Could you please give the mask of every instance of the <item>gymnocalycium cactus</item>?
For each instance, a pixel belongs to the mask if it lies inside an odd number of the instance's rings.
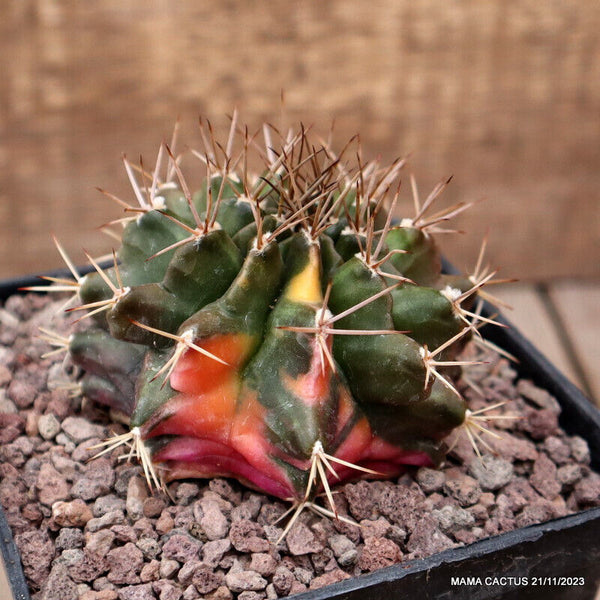
[[[421,203],[412,180],[416,215],[394,221],[402,159],[385,168],[376,161],[363,163],[359,151],[349,160],[351,143],[337,156],[325,142],[315,144],[304,127],[283,137],[274,128],[264,125],[265,149],[239,127],[235,114],[225,148],[215,141],[211,129],[201,128],[205,150],[194,152],[207,176],[200,190],[192,195],[180,170],[180,157],[162,145],[152,174],[123,160],[140,207],[134,208],[113,196],[129,212],[117,225],[122,226],[121,245],[110,268],[103,269],[90,257],[96,271],[82,277],[59,247],[76,280],[54,280],[56,290],[72,290],[81,304],[69,310],[86,310],[94,325],[65,339],[47,334],[51,343],[67,352],[84,373],[78,385],[87,398],[121,411],[129,420],[130,432],[107,440],[103,452],[128,445],[141,461],[150,485],[178,478],[228,476],[270,494],[330,515],[336,513],[329,485],[356,477],[391,477],[408,465],[437,465],[445,453],[444,438],[458,426],[475,438],[481,427],[452,382],[464,364],[455,358],[469,336],[477,335],[477,324],[485,321],[472,306],[492,275],[478,265],[474,275],[442,275],[440,255],[432,234],[468,206],[465,202],[430,215],[430,206],[448,182],[442,183]],[[247,164],[254,152],[266,165],[259,177],[249,176]],[[325,491],[332,510],[314,503],[314,496]]]

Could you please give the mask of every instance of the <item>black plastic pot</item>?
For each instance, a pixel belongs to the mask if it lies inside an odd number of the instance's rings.
[[[529,598],[590,600],[594,598],[600,574],[600,508],[594,508],[572,515],[505,533],[456,549],[450,549],[425,559],[402,563],[365,575],[294,596],[294,600],[352,600],[439,599],[451,598],[477,600],[498,598],[513,599]],[[486,337],[515,356],[519,361],[517,368],[520,376],[529,378],[553,395],[562,407],[560,423],[567,433],[583,437],[589,443],[593,469],[600,470],[600,412],[532,344],[513,328],[488,327],[483,331]],[[14,543],[3,514],[0,509],[0,548],[15,600],[29,600],[29,595]],[[39,278],[26,277],[0,282],[0,301],[17,292],[20,287],[39,284]],[[5,596],[0,588],[0,599],[5,600]],[[511,325],[501,316],[500,321]],[[65,276],[61,271],[54,276]]]

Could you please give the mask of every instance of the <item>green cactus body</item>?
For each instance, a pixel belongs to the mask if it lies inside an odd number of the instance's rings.
[[[122,245],[118,253],[120,264],[120,274],[123,284],[128,287],[161,281],[172,257],[174,250],[169,251],[149,261],[153,255],[167,247],[185,238],[185,231],[167,218],[164,214],[156,210],[144,213],[128,224],[122,234]],[[106,299],[111,296],[111,291],[105,280],[97,273],[93,272],[85,276],[79,292],[81,299],[84,303],[91,303]],[[118,282],[114,269],[109,269],[105,273],[115,286]]]
[[[404,284],[390,291],[393,303],[392,316],[394,327],[398,330],[408,330],[411,338],[420,344],[425,345],[432,351],[462,331],[464,324],[455,313],[451,300],[441,292],[433,288],[408,284]]]
[[[334,342],[334,354],[349,381],[355,400],[360,403],[379,403],[397,405],[414,402],[426,396],[428,391],[425,382],[425,368],[418,343],[400,332],[390,334],[336,336]],[[340,313],[385,290],[386,286],[381,276],[372,273],[360,259],[354,257],[345,263],[334,276],[330,302],[333,312]],[[386,294],[342,319],[339,325],[350,330],[364,331],[375,330],[394,330],[391,294]]]
[[[118,409],[130,415],[135,405],[134,393],[136,380],[139,375],[141,367],[147,348],[136,344],[126,343],[113,338],[103,329],[92,328],[84,331],[75,333],[70,337],[69,350],[73,361],[87,371],[82,380],[83,392],[92,400]]]
[[[393,226],[384,207],[392,170],[370,165],[343,166],[330,152],[311,144],[304,130],[285,140],[277,153],[267,144],[267,170],[251,184],[246,172],[229,172],[230,164],[246,164],[229,154],[224,161],[206,147],[207,182],[191,196],[176,165],[179,183],[153,181],[154,196],[124,228],[117,264],[108,270],[84,277],[77,288],[82,305],[96,315],[94,327],[69,339],[70,358],[85,370],[81,388],[90,398],[119,409],[130,416],[131,435],[147,473],[164,466],[166,479],[227,475],[281,498],[307,502],[330,483],[363,476],[393,476],[409,465],[435,465],[444,455],[444,437],[466,422],[468,410],[448,375],[459,368],[451,362],[471,329],[460,302],[474,303],[473,278],[441,276],[439,253],[429,229],[408,218]]]
[[[170,340],[136,326],[133,322],[141,322],[154,328],[171,333],[175,332],[183,321],[207,304],[219,298],[227,289],[237,274],[242,263],[241,256],[237,247],[223,230],[214,230],[193,241],[189,242],[176,250],[167,268],[161,283],[149,283],[136,286],[119,301],[108,313],[107,318],[111,333],[116,338],[135,343],[155,346]]]
[[[432,285],[437,281],[441,273],[441,257],[432,236],[423,230],[409,224],[405,226],[401,226],[391,229],[386,236],[386,243],[391,250],[403,250],[407,253],[393,255],[390,261],[399,272],[419,285]]]

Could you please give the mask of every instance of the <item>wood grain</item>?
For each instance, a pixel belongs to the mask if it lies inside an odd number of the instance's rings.
[[[583,383],[579,378],[571,358],[568,354],[559,331],[540,294],[532,285],[516,284],[494,288],[493,293],[497,298],[510,305],[510,309],[501,309],[508,320],[527,338],[568,378],[579,387],[583,388]]]
[[[571,342],[576,358],[581,365],[586,384],[593,396],[600,402],[600,285],[589,283],[564,281],[552,285],[549,290],[550,295],[556,306]]]
[[[0,554],[0,592],[2,592],[2,598],[5,600],[14,600],[14,596],[9,582],[8,576],[4,562],[2,557]]]
[[[510,275],[541,280],[561,275],[600,277],[600,155],[600,6],[587,0],[568,2],[447,0],[287,1],[103,0],[3,0],[0,24],[0,189],[0,277],[50,268],[60,263],[47,232],[55,231],[79,262],[81,245],[93,252],[105,252],[112,244],[93,231],[95,226],[116,217],[115,207],[92,191],[96,184],[131,198],[120,164],[120,153],[137,158],[141,152],[149,163],[179,113],[187,131],[185,142],[197,145],[195,123],[199,113],[211,117],[221,131],[228,122],[223,116],[236,105],[253,128],[263,119],[279,122],[281,89],[285,90],[286,119],[314,123],[325,133],[334,116],[339,144],[360,130],[365,155],[389,159],[412,152],[411,166],[425,191],[452,172],[455,176],[446,201],[486,199],[458,223],[471,234],[447,241],[448,254],[460,266],[469,266],[489,222],[490,226],[490,260]]]

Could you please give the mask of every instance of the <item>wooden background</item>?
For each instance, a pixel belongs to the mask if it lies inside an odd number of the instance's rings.
[[[228,122],[224,115],[237,106],[249,125],[280,118],[280,90],[285,89],[287,119],[312,123],[325,133],[334,116],[339,144],[359,130],[366,156],[388,159],[411,152],[411,166],[424,192],[445,176],[454,174],[447,201],[487,199],[459,221],[469,234],[446,241],[447,254],[460,266],[471,266],[483,233],[490,226],[490,260],[507,275],[540,281],[559,276],[600,277],[600,4],[588,1],[492,0],[379,0],[231,1],[109,0],[0,0],[0,278],[55,267],[61,263],[48,233],[54,231],[79,263],[83,261],[81,246],[99,254],[112,246],[94,227],[117,216],[116,207],[92,189],[96,184],[132,199],[120,161],[121,153],[151,162],[162,139],[169,134],[178,113],[183,119],[185,141],[194,146],[198,140],[195,124],[200,113],[224,128]]]

